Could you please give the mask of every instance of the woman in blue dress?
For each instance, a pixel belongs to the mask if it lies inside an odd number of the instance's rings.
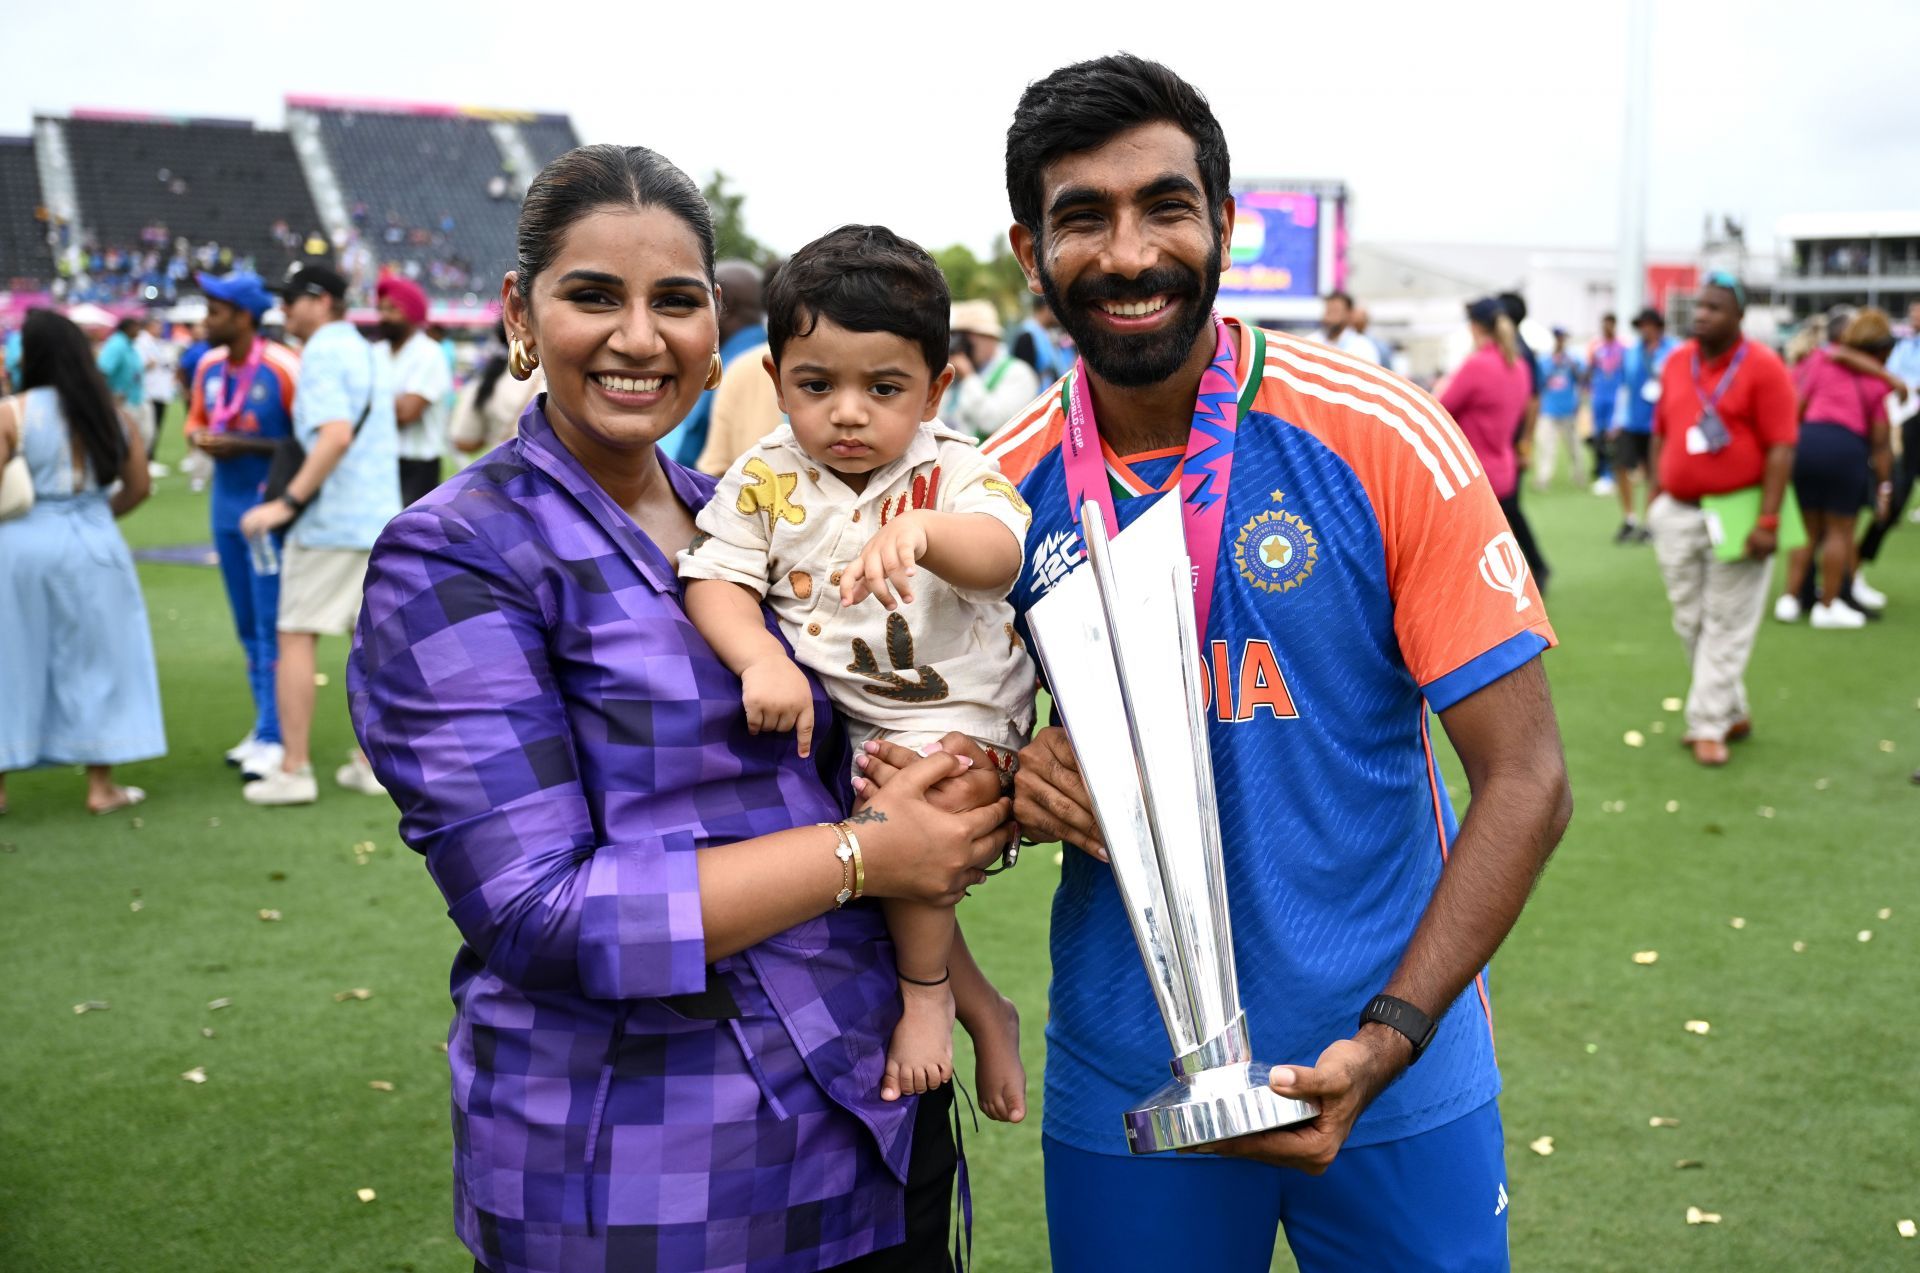
[[[23,327],[21,393],[0,401],[0,465],[23,453],[31,474],[36,502],[25,516],[0,522],[0,813],[6,809],[4,778],[7,771],[54,765],[81,765],[87,768],[87,808],[98,815],[139,803],[145,793],[115,783],[111,767],[166,754],[154,656],[144,603],[129,550],[113,521],[144,501],[150,489],[144,443],[115,406],[82,332],[66,317],[40,309],[29,314]]]

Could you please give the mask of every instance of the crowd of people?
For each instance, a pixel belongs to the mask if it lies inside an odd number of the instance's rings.
[[[1685,742],[1710,767],[1753,728],[1744,676],[1778,551],[1809,539],[1791,582],[1822,628],[1871,598],[1860,577],[1912,486],[1913,417],[1896,467],[1886,390],[1905,391],[1920,341],[1862,310],[1795,363],[1741,333],[1748,297],[1732,275],[1705,278],[1683,343],[1648,309],[1623,344],[1611,315],[1583,358],[1563,328],[1536,354],[1519,294],[1487,295],[1464,309],[1472,352],[1427,396],[1390,372],[1363,305],[1335,291],[1312,334],[1277,332],[1214,312],[1230,218],[1228,140],[1200,92],[1163,65],[1119,54],[1058,69],[1025,90],[1006,138],[1012,245],[1035,299],[1011,327],[991,302],[955,296],[924,249],[877,225],[834,229],[771,270],[716,257],[710,208],[683,171],[644,147],[584,146],[556,159],[527,190],[499,330],[460,386],[417,277],[375,275],[376,341],[347,319],[358,270],[303,259],[277,288],[248,270],[196,275],[208,312],[199,341],[170,363],[160,333],[99,310],[29,315],[0,415],[0,461],[24,458],[32,508],[0,511],[0,586],[29,601],[0,614],[0,723],[0,770],[82,764],[93,813],[138,803],[113,768],[164,752],[155,661],[131,557],[113,522],[147,495],[156,387],[185,392],[189,450],[208,467],[209,523],[246,673],[248,733],[228,754],[251,804],[276,809],[321,799],[312,744],[319,639],[353,636],[348,692],[359,743],[334,784],[394,802],[463,939],[454,972],[455,1225],[483,1273],[740,1264],[778,1252],[809,1268],[946,1269],[954,1020],[973,1036],[987,1114],[1025,1117],[1017,1016],[969,955],[954,907],[1036,841],[1068,844],[1054,925],[1044,1153],[1054,1268],[1264,1267],[1282,1223],[1302,1267],[1345,1267],[1363,1249],[1384,1267],[1506,1267],[1506,1196],[1486,969],[1573,812],[1545,672],[1549,566],[1522,506],[1560,467],[1622,503],[1619,543],[1652,543],[1690,670]],[[1226,870],[1244,962],[1307,973],[1242,981],[1275,1094],[1320,1105],[1314,1121],[1179,1158],[1134,1158],[1117,1113],[1165,1080],[1166,1041],[1086,784],[1059,721],[1037,720],[1026,616],[1083,556],[1081,509],[1129,527],[1164,494],[1178,502],[1193,569]],[[1476,815],[1461,823],[1431,773],[1430,709],[1462,758]],[[450,451],[491,457],[447,476]]]

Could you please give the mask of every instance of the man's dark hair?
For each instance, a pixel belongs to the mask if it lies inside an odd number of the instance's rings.
[[[1328,293],[1324,298],[1324,302],[1338,301],[1346,305],[1350,310],[1354,305],[1353,297],[1346,291],[1337,289]]]
[[[1121,133],[1146,123],[1171,122],[1191,138],[1209,207],[1210,220],[1218,226],[1222,207],[1230,192],[1230,163],[1226,136],[1202,94],[1164,65],[1124,52],[1064,67],[1027,86],[1018,104],[1006,141],[1006,184],[1013,217],[1037,238],[1042,237],[1042,171],[1062,156],[1096,149]]]
[[[1617,322],[1616,316],[1611,310],[1601,315],[1601,322]]]
[[[951,298],[944,275],[932,257],[918,245],[880,226],[845,225],[805,245],[780,267],[767,288],[765,319],[772,358],[778,366],[788,340],[809,335],[823,318],[853,332],[886,332],[917,344],[935,377],[948,365]]]

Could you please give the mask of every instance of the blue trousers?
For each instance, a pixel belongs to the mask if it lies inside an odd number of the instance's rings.
[[[282,739],[276,703],[277,621],[280,576],[256,574],[246,539],[237,529],[213,531],[220,569],[240,642],[246,657],[249,683],[256,709],[253,733],[260,742],[281,743]]]
[[[1280,1227],[1302,1273],[1379,1269],[1402,1271],[1507,1271],[1507,1190],[1498,1104],[1492,1103],[1421,1135],[1343,1151],[1321,1177],[1237,1159],[1171,1154],[1136,1158],[1088,1152],[1043,1137],[1046,1199],[1054,1273],[1156,1273],[1171,1269],[1203,1269],[1215,1273],[1267,1273]]]

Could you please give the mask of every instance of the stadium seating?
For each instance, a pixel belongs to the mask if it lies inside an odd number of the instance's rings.
[[[52,278],[53,258],[46,239],[46,228],[38,216],[43,201],[31,137],[0,137],[0,290],[18,285],[25,291]]]
[[[518,128],[536,164],[543,167],[557,157],[580,144],[568,117],[559,115],[543,115],[530,122],[519,123]]]
[[[476,116],[309,108],[319,120],[322,141],[361,240],[383,266],[401,270],[432,291],[445,294],[466,292],[479,279],[492,288],[511,265],[519,198],[487,121]]]
[[[219,121],[155,122],[75,117],[64,124],[81,220],[97,246],[129,249],[156,243],[155,228],[164,227],[167,237],[185,237],[196,246],[213,241],[229,251],[234,261],[250,258],[264,275],[275,276],[299,253],[300,242],[322,225],[287,134],[254,129],[249,123]]]

